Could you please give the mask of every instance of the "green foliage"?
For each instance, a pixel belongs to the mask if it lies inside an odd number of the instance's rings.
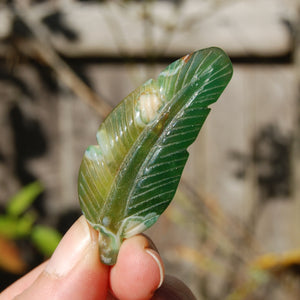
[[[56,230],[50,227],[45,226],[41,225],[36,225],[32,230],[31,235],[31,239],[33,243],[37,248],[42,253],[47,257],[51,256],[54,251],[56,248],[62,237],[60,233]]]
[[[31,206],[38,196],[43,190],[43,186],[38,182],[34,182],[24,187],[15,195],[9,201],[6,208],[6,213],[0,216],[0,236],[7,239],[14,240],[24,238],[30,239],[36,247],[45,257],[50,257],[61,239],[61,234],[56,230],[52,228],[35,224],[38,216]]]
[[[18,221],[14,217],[7,215],[0,215],[0,235],[4,237],[14,239],[12,238],[17,238],[17,234],[18,230],[17,231],[18,225]]]
[[[10,199],[7,205],[5,214],[0,216],[0,235],[7,238],[11,239],[15,239],[25,237],[30,235],[33,226],[36,220],[37,216],[35,212],[28,210],[37,197],[43,190],[42,185],[38,182],[34,182],[24,187],[15,195]]]
[[[12,216],[8,214],[4,215],[0,215],[0,235],[7,238],[11,239],[15,239],[25,237],[29,235],[30,235],[31,230],[36,218],[35,214],[31,212],[28,213],[27,213],[22,217],[18,218],[14,216]]]
[[[17,217],[19,216],[27,210],[32,204],[36,198],[43,190],[43,189],[42,185],[38,182],[34,182],[30,184],[29,184],[21,189],[18,193],[9,200],[6,210],[9,215]]]

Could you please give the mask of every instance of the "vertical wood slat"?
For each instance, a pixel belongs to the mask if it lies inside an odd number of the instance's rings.
[[[269,200],[261,198],[257,177],[261,171],[253,162],[245,166],[245,179],[238,179],[234,176],[234,172],[243,166],[243,162],[234,161],[230,155],[234,152],[238,152],[249,160],[253,154],[253,141],[260,131],[267,126],[272,126],[284,136],[291,138],[294,133],[296,97],[297,93],[296,83],[293,66],[235,66],[235,73],[232,81],[220,100],[215,104],[204,128],[205,132],[200,133],[200,138],[192,150],[189,163],[184,176],[188,180],[203,192],[218,200],[221,207],[230,215],[237,217],[246,222],[256,202],[267,201],[267,205],[261,206],[262,214],[259,219],[257,232],[265,250],[273,251],[286,250],[297,246],[297,240],[293,235],[294,230],[297,230],[295,220],[299,220],[299,215],[291,218],[290,214],[297,209],[296,200],[292,199],[292,195],[279,197]],[[203,156],[205,162],[201,164],[205,171],[201,170],[198,158]],[[198,178],[205,178],[203,184]],[[276,230],[282,233],[275,236]],[[282,157],[282,159],[291,159],[291,157]]]
[[[294,33],[295,37],[294,60],[295,71],[295,75],[297,82],[297,91],[295,105],[295,124],[294,122],[295,131],[293,145],[293,157],[292,161],[293,179],[293,196],[295,200],[295,205],[294,216],[295,222],[294,229],[293,233],[298,245],[300,246],[300,236],[299,232],[300,224],[300,3],[298,0],[298,6],[296,10],[298,13],[297,18],[294,25],[295,32]]]

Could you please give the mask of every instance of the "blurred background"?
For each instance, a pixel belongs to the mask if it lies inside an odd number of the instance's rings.
[[[77,1],[73,0],[37,1],[0,1],[0,291],[5,287],[51,255],[61,237],[81,213],[77,196],[77,174],[86,146],[96,143],[95,134],[100,123],[114,106],[145,80],[156,76],[168,63],[192,51],[211,46],[221,47],[229,54],[234,66],[234,74],[230,84],[212,110],[196,142],[190,149],[190,157],[175,199],[157,223],[147,232],[157,245],[166,264],[166,272],[182,279],[192,290],[198,299],[214,300],[225,299],[300,299],[300,293],[300,93],[300,2],[295,0],[145,0]]]

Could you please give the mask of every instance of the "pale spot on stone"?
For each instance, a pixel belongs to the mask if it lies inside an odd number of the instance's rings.
[[[143,94],[141,95],[139,100],[140,102],[140,106],[141,118],[145,123],[149,123],[150,121],[154,119],[161,105],[161,101],[159,97],[155,94],[154,93],[151,93],[147,94]]]
[[[107,216],[103,218],[102,222],[104,226],[106,226],[110,225],[111,221],[109,217],[107,217]]]

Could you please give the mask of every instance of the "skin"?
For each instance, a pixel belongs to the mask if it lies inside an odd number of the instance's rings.
[[[174,277],[164,275],[163,263],[152,241],[143,235],[135,236],[124,241],[121,247],[116,264],[112,268],[103,264],[99,261],[98,244],[98,236],[96,231],[90,227],[82,215],[73,225],[66,234],[55,251],[50,260],[42,264],[14,283],[0,294],[0,300],[14,299],[19,300],[31,300],[40,299],[47,300],[64,299],[111,300],[115,299],[126,300],[144,300],[151,299],[162,300],[166,299],[191,300],[196,299],[186,285]]]

